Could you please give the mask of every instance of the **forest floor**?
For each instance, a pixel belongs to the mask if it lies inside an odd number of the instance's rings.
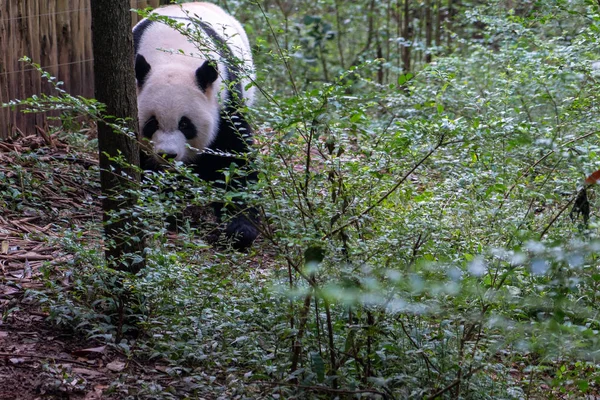
[[[98,228],[101,217],[99,184],[97,180],[97,158],[93,152],[81,152],[55,134],[50,136],[40,129],[37,134],[0,142],[0,399],[72,399],[122,399],[129,388],[158,383],[163,386],[176,386],[181,379],[168,375],[160,362],[146,362],[128,358],[113,347],[58,328],[48,321],[49,314],[32,293],[45,291],[49,278],[67,291],[73,284],[64,269],[76,256],[64,246],[70,228],[77,227],[77,240],[83,243],[100,243],[98,229],[86,230],[86,226]],[[571,381],[560,391],[545,384],[534,389],[531,398],[574,398],[561,395],[576,383]],[[513,380],[525,381],[525,374],[521,367],[515,366]],[[595,392],[585,398],[600,399]],[[550,382],[553,377],[549,376],[542,381]]]
[[[68,263],[74,256],[60,246],[60,240],[67,229],[75,224],[97,221],[101,217],[98,182],[85,182],[85,175],[80,172],[98,164],[91,154],[78,154],[67,144],[40,130],[39,135],[23,136],[11,141],[0,142],[0,313],[0,399],[102,399],[123,398],[106,392],[119,393],[118,386],[143,381],[164,381],[170,378],[151,365],[144,365],[128,359],[111,348],[58,329],[45,320],[48,315],[30,295],[31,290],[43,290],[49,273],[68,290],[70,284],[68,276],[58,276],[58,265]],[[15,184],[22,183],[24,176],[35,187],[37,181],[37,193],[29,193],[25,186],[12,192],[18,201],[5,202]],[[99,240],[97,232],[85,232],[79,240]],[[41,161],[49,170],[39,170]]]

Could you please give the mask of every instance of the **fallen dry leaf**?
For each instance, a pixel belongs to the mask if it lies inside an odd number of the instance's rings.
[[[106,346],[100,346],[98,347],[90,348],[74,350],[72,354],[79,357],[87,357],[91,355],[93,355],[97,356],[100,354],[104,353]]]
[[[162,372],[166,372],[169,367],[165,365],[155,365],[155,370]]]
[[[109,387],[106,385],[95,385],[93,391],[88,392],[85,396],[84,400],[101,400],[103,391]]]
[[[0,294],[4,296],[1,297],[13,295],[17,293],[21,292],[21,290],[17,288],[9,286],[1,285],[0,286]]]
[[[97,377],[105,375],[102,372],[86,368],[78,367],[72,367],[72,372],[82,375],[88,376],[91,377]]]
[[[106,365],[107,369],[114,372],[118,372],[122,371],[125,367],[125,363],[120,361],[112,361]]]

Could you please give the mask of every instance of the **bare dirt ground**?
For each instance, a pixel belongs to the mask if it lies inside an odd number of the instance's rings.
[[[81,168],[92,168],[98,163],[92,156],[75,154],[68,145],[40,130],[39,135],[20,137],[12,141],[0,142],[0,369],[0,399],[116,399],[125,397],[114,384],[123,376],[160,375],[154,368],[128,361],[124,356],[105,346],[59,330],[46,321],[47,313],[28,293],[32,290],[42,290],[44,274],[53,274],[53,267],[67,262],[73,257],[56,244],[68,227],[96,220],[100,215],[97,184],[82,181]],[[81,240],[98,240],[94,232],[85,232]],[[48,162],[51,170],[39,170],[39,160]],[[66,288],[69,284],[68,277],[58,278]],[[32,186],[36,192],[34,196],[28,196]],[[22,187],[10,192],[20,183]],[[13,192],[14,198],[6,200]]]

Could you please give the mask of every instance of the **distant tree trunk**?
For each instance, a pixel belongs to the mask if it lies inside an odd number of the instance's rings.
[[[100,169],[101,187],[103,195],[103,215],[105,235],[105,252],[108,264],[113,268],[134,273],[144,266],[143,256],[144,242],[142,234],[132,215],[132,211],[137,199],[132,190],[139,187],[140,175],[134,169],[123,166],[109,159],[120,155],[132,165],[139,165],[139,148],[136,138],[115,132],[111,127],[101,121],[98,125],[98,141],[100,157]],[[91,4],[94,63],[95,98],[106,105],[105,115],[127,119],[127,129],[137,136],[138,127],[136,90],[133,63],[133,42],[131,30],[130,0],[92,0]]]
[[[441,47],[441,33],[442,17],[443,19],[442,13],[441,0],[436,0],[436,11],[437,17],[436,16],[435,38],[435,43],[439,50]]]
[[[386,19],[385,37],[386,47],[386,51],[385,58],[388,62],[392,63],[393,61],[391,52],[392,34],[392,28],[391,24],[392,16],[392,0],[387,0]],[[385,72],[385,77],[386,81],[389,81],[390,75],[390,69],[386,67]]]
[[[453,6],[453,2],[452,0],[448,0],[447,14],[446,21],[446,30],[447,48],[447,52],[450,53],[451,51],[451,44],[452,46],[451,39],[452,22]]]
[[[397,13],[396,11],[397,16],[396,21],[396,51],[398,56],[397,59],[397,64],[398,70],[401,70],[401,65],[403,58],[404,53],[403,50],[403,46],[400,40],[402,36],[402,28],[403,24],[402,11],[402,0],[396,0],[396,7]],[[399,74],[400,76],[400,71]]]
[[[380,85],[383,84],[384,80],[384,72],[382,64],[381,63],[378,67],[377,76],[377,81]],[[383,58],[383,52],[380,40],[377,37],[377,41],[376,56],[379,60]]]
[[[342,38],[346,36],[343,30],[343,24],[341,19],[340,10],[341,6],[338,0],[335,1],[336,19],[337,33],[336,35],[339,55],[339,59],[341,67],[344,71],[345,68],[344,53],[342,41]]]
[[[431,0],[425,0],[425,53],[426,51],[425,60],[426,63],[431,63],[432,59],[432,48],[431,50],[433,33],[432,30],[433,25],[432,22],[432,7]]]
[[[404,0],[404,13],[403,11],[404,19],[402,36],[405,43],[403,47],[402,52],[403,73],[405,74],[410,71],[411,57],[411,46],[408,45],[408,43],[411,39],[410,30],[410,22],[411,24],[410,15],[410,6],[409,0]]]

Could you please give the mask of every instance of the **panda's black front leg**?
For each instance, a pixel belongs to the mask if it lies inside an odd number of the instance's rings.
[[[237,191],[246,189],[248,184],[257,181],[257,173],[253,171],[249,172],[247,162],[243,160],[214,154],[203,154],[199,160],[195,168],[198,175],[203,179],[207,181],[213,182],[214,186],[223,189]],[[212,204],[217,218],[220,222],[228,221],[224,232],[226,237],[231,240],[232,246],[239,251],[250,247],[259,234],[259,227],[260,218],[258,210],[253,207],[248,207],[242,200],[236,200],[234,195],[234,201],[226,206],[220,202]],[[225,177],[222,171],[228,169],[232,162],[236,163],[240,169],[244,171],[244,176],[233,178],[229,186],[224,185]]]
[[[213,206],[217,217],[219,221],[228,220],[225,230],[226,237],[231,240],[232,246],[237,250],[243,250],[251,246],[257,237],[259,233],[258,225],[259,221],[259,217],[258,210],[252,207],[244,208],[243,205],[236,207],[226,207],[221,203],[215,203]]]

